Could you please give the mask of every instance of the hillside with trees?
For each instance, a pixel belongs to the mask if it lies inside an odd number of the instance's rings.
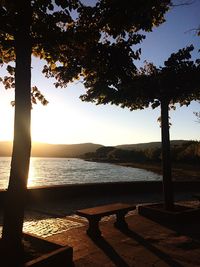
[[[131,162],[136,163],[161,163],[162,158],[161,143],[159,142],[154,142],[150,143],[127,145],[123,145],[115,147],[101,147],[97,149],[95,153],[87,153],[82,156],[82,158],[89,160],[108,162],[127,163]],[[200,141],[172,140],[171,143],[171,158],[173,163],[177,163],[198,164],[200,163]]]
[[[161,142],[150,142],[148,143],[144,143],[132,144],[128,144],[118,145],[117,148],[128,150],[139,150],[150,149],[161,148]],[[172,147],[174,146],[178,146],[184,144],[184,143],[188,143],[188,140],[171,140],[171,143],[170,143]]]

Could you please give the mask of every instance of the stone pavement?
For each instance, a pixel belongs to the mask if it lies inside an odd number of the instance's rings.
[[[129,228],[126,232],[122,232],[114,227],[113,224],[114,218],[103,220],[105,221],[100,222],[100,228],[102,232],[102,238],[97,241],[93,240],[86,235],[87,221],[77,216],[71,216],[69,219],[81,225],[74,228],[73,227],[66,231],[46,237],[49,241],[53,241],[60,244],[72,246],[74,251],[73,255],[75,267],[109,267],[113,266],[124,267],[129,267],[133,266],[138,267],[163,267],[167,266],[178,267],[196,267],[200,266],[200,232],[199,223],[193,221],[192,225],[179,225],[177,229],[175,229],[161,225],[139,215],[135,211],[130,213],[126,218]]]

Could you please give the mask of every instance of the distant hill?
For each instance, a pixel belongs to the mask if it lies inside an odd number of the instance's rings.
[[[153,149],[160,148],[161,146],[161,142],[151,142],[147,143],[131,144],[119,145],[115,147],[118,148],[126,150],[140,150],[151,149],[149,148]],[[178,146],[179,146],[183,144],[188,142],[188,140],[171,140],[171,147]]]
[[[94,152],[103,145],[90,143],[76,144],[72,144],[68,145],[64,144],[51,144],[37,143],[33,143],[32,147],[32,151],[31,155],[33,156],[40,157],[77,157],[82,154],[90,152]],[[0,156],[11,156],[12,147],[12,143],[10,142],[0,142]]]
[[[160,142],[152,142],[150,143],[134,144],[126,145],[122,145],[114,147],[101,147],[97,149],[95,153],[87,153],[82,156],[83,159],[102,162],[133,163],[160,163],[162,160],[162,151]],[[172,140],[171,143],[171,159],[173,163],[184,163],[200,165],[200,142],[198,141]]]
[[[78,157],[83,154],[91,152],[95,152],[98,148],[103,147],[102,145],[98,144],[89,143],[75,144],[53,144],[37,143],[33,143],[32,148],[32,156],[41,157]],[[144,150],[150,148],[160,148],[161,146],[161,142],[151,142],[149,143],[131,144],[119,145],[114,147],[126,150],[138,150],[136,151]],[[11,156],[12,148],[12,143],[10,142],[0,142],[0,156]],[[178,146],[188,142],[188,140],[172,140],[171,142],[171,146]]]

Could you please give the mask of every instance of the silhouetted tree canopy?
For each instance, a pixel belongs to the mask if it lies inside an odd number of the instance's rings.
[[[32,16],[30,34],[32,45],[32,54],[37,57],[46,61],[44,65],[43,73],[48,77],[54,77],[57,79],[56,86],[66,86],[68,82],[72,81],[83,76],[88,77],[84,84],[87,86],[91,79],[97,79],[103,83],[107,81],[108,85],[113,86],[118,83],[117,78],[119,76],[116,72],[120,65],[122,78],[127,75],[127,72],[135,72],[136,70],[132,60],[139,59],[140,49],[134,51],[132,45],[137,44],[146,37],[142,34],[137,33],[139,30],[150,31],[164,21],[164,15],[171,5],[171,1],[167,0],[161,2],[156,0],[142,1],[121,1],[117,0],[113,1],[97,1],[96,6],[89,6],[83,5],[84,1],[75,0],[54,2],[50,0],[40,1],[31,1],[31,10]],[[1,39],[0,46],[0,64],[13,62],[15,60],[14,37],[17,28],[15,23],[17,14],[15,10],[17,2],[9,0],[7,1],[1,1],[0,10],[0,35]],[[5,88],[14,87],[14,68],[8,64],[7,70],[9,74],[4,81]]]
[[[138,44],[145,38],[144,34],[139,33],[140,30],[147,31],[151,31],[154,26],[157,26],[164,21],[164,14],[170,8],[171,1],[143,1],[117,1],[98,1],[95,7],[82,6],[78,9],[80,12],[80,16],[74,27],[74,34],[72,38],[72,49],[67,51],[62,55],[58,55],[58,60],[65,62],[62,67],[58,66],[54,68],[45,68],[44,72],[48,76],[55,76],[57,80],[56,86],[66,86],[70,72],[68,67],[73,63],[72,70],[78,67],[79,74],[74,78],[80,78],[84,85],[90,89],[90,84],[95,82],[96,86],[109,93],[109,91],[120,83],[124,83],[128,77],[137,71],[133,60],[139,59],[141,51],[140,49],[135,49],[134,45]],[[60,59],[64,54],[64,59]],[[73,61],[71,59],[73,55]]]
[[[176,103],[180,103],[180,105],[189,105],[191,101],[200,99],[200,60],[198,59],[194,61],[191,58],[191,53],[194,49],[192,45],[191,46],[181,49],[176,53],[173,53],[164,63],[164,67],[157,67],[152,64],[154,63],[147,63],[144,67],[129,75],[124,84],[120,83],[116,84],[110,88],[105,88],[108,90],[104,90],[104,87],[101,88],[96,80],[94,80],[89,83],[85,83],[87,89],[86,94],[82,95],[81,99],[85,101],[91,101],[97,104],[105,104],[109,103],[119,105],[123,108],[127,106],[130,110],[141,109],[150,106],[154,108],[160,105],[160,101],[164,98],[167,102],[173,106]]]

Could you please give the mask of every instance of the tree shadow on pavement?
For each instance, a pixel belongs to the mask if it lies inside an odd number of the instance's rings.
[[[138,242],[141,245],[154,254],[159,258],[164,261],[164,262],[170,266],[177,267],[183,267],[183,265],[179,263],[170,257],[171,256],[167,254],[151,244],[149,241],[145,240],[142,236],[137,233],[133,231],[128,228],[126,229],[120,229],[121,232],[127,236]]]

